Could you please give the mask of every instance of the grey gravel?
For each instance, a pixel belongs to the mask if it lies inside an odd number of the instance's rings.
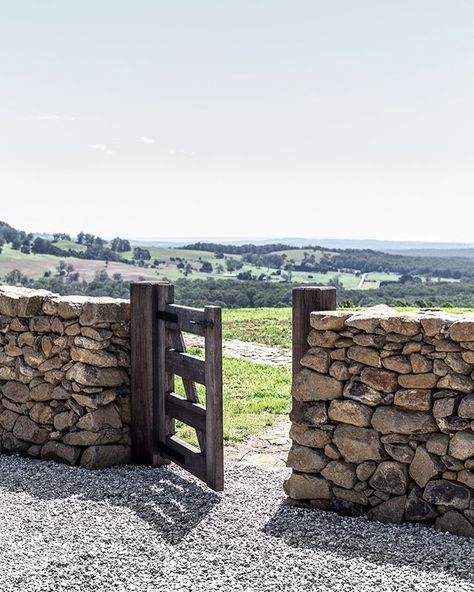
[[[287,470],[229,464],[227,468],[227,491],[217,495],[177,468],[118,467],[95,472],[46,462],[14,457],[0,456],[0,587],[1,591],[187,591],[325,591],[474,590],[474,542],[419,526],[374,524],[363,518],[344,518],[331,513],[285,506],[281,487]]]
[[[232,339],[225,339],[223,342],[223,355],[227,357],[237,358],[251,361],[255,363],[274,366],[285,367],[290,367],[292,358],[291,349],[278,346],[271,346],[250,341],[244,341]],[[190,334],[186,334],[185,339],[187,347],[195,347],[204,348],[204,338]]]

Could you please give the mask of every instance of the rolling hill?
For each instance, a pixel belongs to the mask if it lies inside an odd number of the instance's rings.
[[[409,282],[474,280],[474,273],[470,249],[409,249],[414,243],[402,243],[408,248],[391,253],[380,250],[329,247],[327,239],[323,245],[293,246],[296,240],[248,243],[242,241],[225,244],[211,242],[201,242],[172,247],[133,242],[118,238],[108,241],[92,235],[81,233],[76,238],[62,233],[53,235],[31,234],[16,229],[4,222],[0,222],[0,277],[5,281],[19,281],[17,271],[21,273],[22,281],[58,277],[70,282],[91,283],[96,277],[113,278],[117,281],[129,282],[141,279],[165,279],[173,281],[183,278],[190,280],[213,278],[219,280],[256,281],[271,283],[297,283],[330,284],[349,289],[376,289],[388,282]]]

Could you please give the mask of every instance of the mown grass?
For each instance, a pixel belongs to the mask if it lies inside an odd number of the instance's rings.
[[[263,429],[287,418],[290,406],[291,370],[287,368],[275,367],[253,363],[248,361],[231,358],[224,358],[223,363],[224,387],[224,442],[229,443],[239,442],[247,437]],[[196,446],[197,440],[193,429],[177,421],[178,436]],[[185,394],[180,380],[176,378],[176,392],[181,395]],[[198,387],[200,398],[204,402],[204,388]],[[200,350],[193,349],[189,351],[195,355],[200,355]]]
[[[224,339],[236,339],[249,342],[255,342],[272,346],[276,346],[289,347],[291,340],[291,308],[257,308],[253,309],[223,309],[223,335]]]
[[[56,242],[55,241],[54,245],[59,248],[66,250],[71,250],[77,252],[83,252],[87,250],[87,246],[82,244],[79,244],[71,240],[72,241],[66,240],[60,240]]]

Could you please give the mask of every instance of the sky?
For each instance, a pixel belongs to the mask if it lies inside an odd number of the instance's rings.
[[[301,237],[455,241],[474,242],[474,2],[467,0],[225,0],[0,0],[0,218],[26,231],[76,233],[81,230],[109,238],[117,235],[136,239]]]

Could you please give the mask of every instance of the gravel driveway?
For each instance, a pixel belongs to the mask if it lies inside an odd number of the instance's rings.
[[[420,527],[382,525],[361,519],[342,518],[333,514],[284,506],[281,486],[286,470],[229,463],[227,470],[227,491],[216,495],[177,468],[120,467],[95,472],[34,460],[0,455],[0,591],[171,591],[305,591],[452,590],[474,590],[474,542]]]

